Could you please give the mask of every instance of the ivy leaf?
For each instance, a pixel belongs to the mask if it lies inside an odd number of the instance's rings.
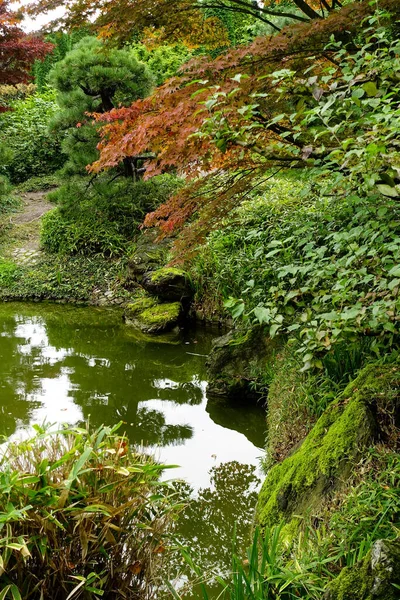
[[[281,327],[281,325],[279,324],[272,324],[270,328],[269,334],[271,338],[275,337],[275,336],[277,332]]]
[[[396,277],[400,277],[400,265],[396,265],[390,269],[389,274],[390,275]]]
[[[239,302],[232,308],[231,313],[232,317],[235,319],[239,317],[243,314],[245,306],[243,302]]]
[[[269,323],[271,318],[270,310],[264,307],[260,306],[259,306],[254,309],[254,314],[256,318],[260,324],[265,323]]]
[[[364,91],[366,92],[367,96],[371,97],[375,97],[377,95],[378,91],[378,90],[375,83],[371,81],[369,82],[367,82],[362,86]]]
[[[398,197],[399,195],[397,189],[386,184],[378,184],[377,187],[380,193],[386,196],[391,197]]]

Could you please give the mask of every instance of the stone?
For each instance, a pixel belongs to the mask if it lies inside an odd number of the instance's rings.
[[[126,306],[124,313],[124,319],[127,324],[135,327],[144,333],[151,334],[157,334],[170,331],[176,327],[182,314],[182,307],[179,302],[169,303],[158,303],[156,299],[147,296],[139,298]]]
[[[400,596],[400,539],[395,540],[377,540],[373,545],[371,550],[364,559],[352,567],[345,567],[338,576],[328,587],[324,595],[324,600],[398,600]]]
[[[256,374],[266,367],[278,342],[269,338],[263,327],[256,327],[244,333],[232,331],[214,341],[207,363],[208,386],[207,391],[209,396],[224,396],[239,401],[257,400],[259,396],[252,385]]]
[[[302,517],[312,512],[316,514],[330,496],[348,479],[354,464],[376,438],[384,439],[387,428],[384,415],[396,413],[399,395],[400,381],[400,366],[372,364],[363,369],[358,376],[328,407],[299,447],[283,461],[270,469],[260,491],[257,508],[257,520],[263,529],[283,522],[284,535],[286,530],[291,540]]]
[[[185,271],[174,267],[164,267],[148,273],[142,278],[142,285],[149,294],[157,296],[163,300],[174,301],[180,301],[191,298],[192,292],[190,281]]]

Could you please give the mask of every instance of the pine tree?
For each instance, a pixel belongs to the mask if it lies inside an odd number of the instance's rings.
[[[50,81],[57,89],[60,112],[51,126],[56,131],[65,131],[63,150],[69,158],[66,168],[67,174],[82,174],[86,172],[86,166],[98,158],[97,145],[99,141],[98,128],[89,115],[93,113],[102,113],[120,106],[129,106],[133,100],[147,96],[151,91],[153,84],[153,77],[148,67],[136,59],[132,50],[124,49],[106,48],[101,41],[93,37],[85,37],[68,53],[64,59],[55,65],[49,76]],[[133,174],[132,161],[128,158],[124,163],[127,176]]]

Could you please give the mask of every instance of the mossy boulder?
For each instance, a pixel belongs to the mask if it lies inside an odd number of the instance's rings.
[[[127,272],[127,276],[128,280],[141,281],[145,273],[157,269],[165,263],[167,253],[172,243],[170,238],[158,240],[158,232],[154,229],[149,229],[140,235],[136,242],[136,247],[133,254],[128,261]]]
[[[257,510],[258,522],[264,527],[274,525],[282,522],[286,523],[288,532],[295,530],[296,517],[317,511],[329,494],[349,475],[352,466],[366,447],[370,445],[375,437],[386,436],[388,428],[387,415],[391,417],[399,410],[400,366],[389,365],[385,366],[369,365],[359,375],[329,407],[319,419],[298,450],[270,470],[260,492]]]
[[[400,596],[400,541],[377,540],[371,550],[364,559],[354,566],[344,568],[339,575],[329,586],[324,596],[324,600],[398,600]]]
[[[263,327],[256,327],[244,333],[230,332],[214,341],[210,354],[207,360],[208,390],[208,395],[226,397],[236,401],[255,400],[260,396],[256,390],[254,383],[265,370],[267,364],[270,360],[277,343],[269,338]]]
[[[126,323],[135,327],[143,333],[150,334],[158,334],[170,331],[176,327],[180,318],[182,311],[182,307],[179,302],[167,303],[159,303],[154,298],[148,297],[142,297],[127,306],[125,310],[124,317]]]
[[[150,308],[153,308],[157,303],[156,299],[148,296],[144,296],[136,299],[125,307],[124,315],[125,323],[134,325],[137,317],[139,315],[144,311]]]
[[[183,270],[173,267],[164,267],[148,273],[143,278],[142,285],[149,294],[156,296],[164,300],[173,301],[180,301],[188,299],[192,296],[192,289],[187,274]]]

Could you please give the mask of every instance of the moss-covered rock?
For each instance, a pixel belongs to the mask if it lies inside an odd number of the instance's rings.
[[[244,333],[230,332],[214,341],[207,363],[208,385],[208,394],[212,396],[224,396],[236,400],[258,399],[259,394],[256,390],[254,383],[265,370],[274,350],[278,343],[271,340],[262,327],[256,327]]]
[[[158,302],[153,298],[148,296],[144,296],[136,299],[135,301],[127,305],[124,312],[124,318],[126,323],[135,325],[135,321],[138,316],[144,311],[155,306]]]
[[[257,510],[258,520],[263,527],[285,522],[289,530],[294,527],[293,519],[295,515],[304,515],[319,508],[326,497],[349,473],[351,466],[360,454],[372,441],[375,435],[386,435],[386,414],[393,414],[399,409],[396,405],[399,400],[400,376],[400,366],[389,365],[385,366],[369,365],[359,375],[345,390],[335,402],[331,404],[318,421],[297,451],[270,470],[260,492]]]
[[[150,334],[157,334],[171,331],[178,323],[183,308],[179,302],[169,303],[158,303],[153,297],[142,297],[127,306],[125,310],[124,317],[126,323],[135,327],[143,333]]]
[[[183,270],[173,267],[164,267],[148,273],[143,277],[142,284],[143,286],[149,294],[154,295],[164,300],[175,301],[181,301],[190,298],[192,295],[192,289],[187,274]]]
[[[400,541],[377,540],[371,550],[364,559],[351,568],[345,567],[339,575],[329,586],[324,596],[324,600],[398,600],[400,596],[400,587]]]

